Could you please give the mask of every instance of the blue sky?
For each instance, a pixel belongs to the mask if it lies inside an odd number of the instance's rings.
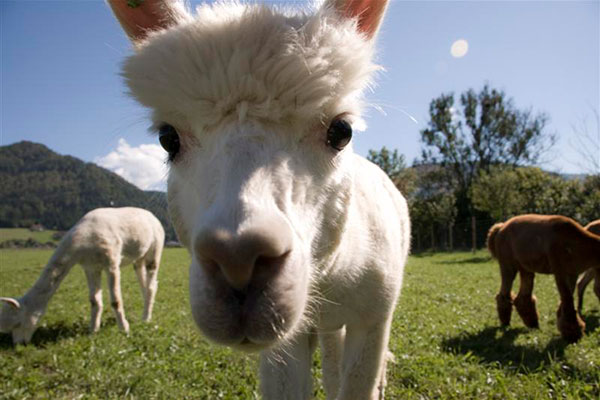
[[[427,125],[429,101],[442,93],[460,93],[469,88],[479,89],[486,83],[505,91],[519,107],[547,113],[552,118],[547,130],[558,135],[560,141],[541,166],[546,169],[569,173],[582,172],[573,127],[586,119],[589,131],[595,134],[599,128],[593,119],[593,110],[600,110],[600,1],[406,1],[392,0],[379,36],[379,62],[388,70],[380,76],[376,90],[368,96],[371,102],[380,106],[386,114],[371,109],[366,116],[368,129],[355,137],[355,150],[364,156],[369,149],[396,148],[411,162],[420,155],[419,131]],[[1,145],[27,140],[43,143],[55,151],[102,164],[144,188],[161,188],[163,154],[147,131],[146,111],[127,97],[119,73],[120,62],[131,51],[130,44],[104,2],[99,0],[43,1],[20,1],[0,0],[1,30]],[[451,44],[460,38],[467,41],[470,49],[463,58],[454,58],[450,53]]]

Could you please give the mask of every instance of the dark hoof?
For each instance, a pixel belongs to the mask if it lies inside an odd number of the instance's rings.
[[[530,297],[517,297],[514,302],[516,308],[525,326],[529,328],[539,328],[539,316],[536,307],[536,300],[537,302],[535,295]]]
[[[497,310],[501,326],[505,327],[510,325],[511,316],[514,296],[512,291],[510,297],[504,296],[499,294],[496,296]]]
[[[577,328],[578,329],[570,328],[566,328],[562,330],[561,331],[561,335],[564,340],[569,343],[574,343],[580,340],[583,336],[583,332],[581,329]]]
[[[539,329],[539,321],[535,320],[536,321],[528,321],[528,323],[523,322],[528,328],[533,329]]]
[[[557,314],[557,325],[563,339],[569,343],[574,343],[581,339],[584,334],[585,330],[585,324],[579,315],[575,314],[575,318],[565,318],[562,314],[560,308]]]

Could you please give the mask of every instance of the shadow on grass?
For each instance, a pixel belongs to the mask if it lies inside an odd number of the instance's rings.
[[[474,256],[472,257],[455,260],[450,260],[432,261],[432,263],[437,264],[462,264],[469,263],[473,264],[486,263],[492,260],[492,258],[488,256],[489,257],[482,257]]]
[[[584,312],[582,318],[584,321],[586,325],[586,329],[585,330],[587,334],[593,332],[600,327],[600,313],[596,310],[594,310],[588,313]]]
[[[541,350],[532,346],[514,344],[519,335],[529,330],[525,328],[513,328],[487,327],[477,333],[463,334],[442,341],[442,348],[448,352],[462,354],[472,354],[480,358],[483,363],[496,364],[512,369],[516,372],[527,372],[546,368],[554,361],[564,359],[565,349],[569,344],[560,337],[553,339]]]
[[[63,322],[58,322],[48,326],[40,326],[34,333],[30,345],[38,347],[42,347],[49,343],[55,343],[70,338],[89,334],[89,327],[88,323],[83,321],[78,321],[73,324],[66,324]],[[11,334],[0,334],[0,349],[5,349],[13,347],[12,338]]]

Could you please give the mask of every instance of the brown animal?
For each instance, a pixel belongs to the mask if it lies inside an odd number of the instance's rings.
[[[554,215],[536,215],[532,214],[514,217],[505,222],[494,225],[488,232],[488,248],[493,257],[499,260],[501,275],[501,287],[496,299],[499,318],[503,326],[509,325],[513,304],[526,326],[533,328],[539,327],[539,318],[536,306],[536,298],[532,294],[534,283],[534,273],[554,274],[561,300],[557,313],[557,324],[562,337],[569,342],[574,342],[580,339],[586,326],[574,309],[573,295],[578,275],[589,268],[600,268],[600,237],[586,231],[575,221],[566,217]],[[517,271],[520,275],[520,288],[516,298],[511,290]]]
[[[595,279],[594,288],[594,292],[600,301],[600,269],[595,269],[591,268],[586,271],[580,278],[577,283],[578,306],[577,310],[580,315],[582,311],[583,301],[583,296],[586,288],[591,281]],[[596,235],[600,235],[600,219],[592,222],[588,224],[585,228],[588,231]]]

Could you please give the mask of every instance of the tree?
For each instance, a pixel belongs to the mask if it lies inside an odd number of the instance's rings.
[[[452,236],[451,230],[456,216],[455,200],[452,178],[443,169],[436,166],[420,166],[416,168],[407,168],[404,156],[399,154],[397,150],[390,151],[384,146],[379,151],[369,150],[367,159],[376,164],[388,175],[394,184],[406,198],[409,204],[413,235],[417,241],[417,247],[421,248],[420,238],[425,235],[430,235],[432,248],[436,247],[436,228],[444,228],[449,227],[449,239],[451,248]]]
[[[568,180],[556,174],[545,172],[538,168],[528,167],[512,169],[504,167],[493,167],[489,173],[483,173],[472,183],[471,198],[474,206],[477,210],[488,212],[496,221],[502,221],[516,215],[529,213],[544,214],[558,214],[568,216],[576,220],[583,225],[600,218],[600,175],[591,175],[583,180],[574,179]]]
[[[523,207],[520,213],[553,214],[558,214],[576,218],[576,204],[573,200],[575,196],[580,190],[581,183],[576,180],[567,180],[556,174],[543,171],[539,168],[531,167],[526,168],[520,168],[516,170],[519,182],[518,190],[519,190],[518,196],[522,197],[523,201]]]
[[[395,185],[405,197],[409,196],[415,189],[415,183],[416,177],[415,172],[411,169],[407,168],[404,155],[400,155],[395,148],[392,153],[384,146],[379,151],[371,150],[368,151],[367,159],[380,167],[389,177]]]
[[[571,145],[579,155],[579,159],[575,163],[576,165],[592,174],[600,174],[600,116],[597,110],[592,109],[593,117],[595,128],[590,128],[587,118],[581,118],[578,123],[571,126],[574,133],[574,138],[575,144],[571,143]]]
[[[555,135],[546,133],[544,129],[549,119],[545,114],[535,114],[530,110],[519,110],[514,105],[512,99],[507,98],[504,92],[491,88],[486,84],[478,94],[472,88],[460,96],[461,111],[455,107],[454,94],[443,94],[430,103],[430,120],[427,128],[421,131],[421,138],[423,145],[421,162],[437,164],[449,169],[457,183],[457,194],[460,199],[468,200],[467,194],[472,182],[480,171],[489,172],[491,167],[495,165],[519,166],[537,163],[541,157],[556,141]]]
[[[489,213],[492,218],[497,221],[504,221],[510,216],[520,214],[525,202],[519,194],[519,177],[515,170],[499,167],[493,167],[489,172],[482,171],[472,185],[470,195],[473,205],[475,209]]]
[[[421,247],[420,239],[422,235],[429,234],[431,239],[431,249],[435,248],[436,227],[448,228],[448,237],[449,247],[452,248],[452,230],[456,217],[456,199],[454,194],[452,177],[447,174],[445,170],[436,166],[420,167],[421,170],[418,177],[417,188],[409,199],[409,204],[413,229],[413,234],[417,241],[417,247]]]
[[[588,176],[581,184],[581,191],[577,194],[579,195],[578,199],[579,201],[576,205],[576,216],[579,222],[584,225],[600,218],[600,174]]]

